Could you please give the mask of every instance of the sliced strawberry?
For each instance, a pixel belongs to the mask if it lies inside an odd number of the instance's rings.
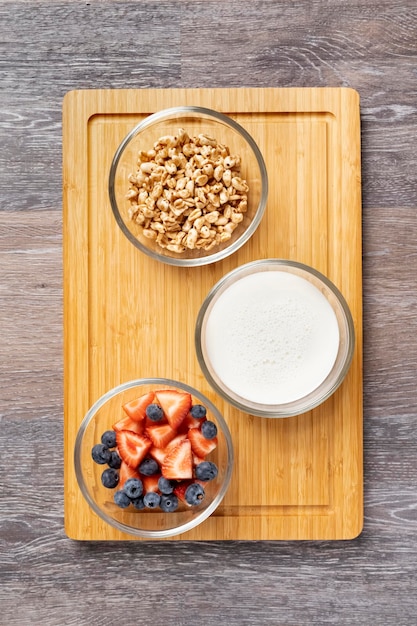
[[[193,465],[195,466],[199,464],[205,460],[205,458],[204,457],[200,457],[193,453]]]
[[[180,392],[176,390],[158,390],[156,394],[158,402],[162,408],[167,419],[172,428],[177,429],[187,415],[192,405],[192,399],[190,394],[185,392]]]
[[[205,458],[209,453],[217,447],[218,440],[217,436],[209,440],[204,437],[199,429],[194,428],[189,430],[187,436],[191,443],[193,453],[199,457]]]
[[[141,479],[143,483],[144,490],[144,494],[150,492],[154,492],[158,491],[158,481],[161,476],[161,474],[156,474],[149,476],[141,475]]]
[[[139,422],[135,421],[128,416],[125,416],[113,425],[112,427],[114,431],[119,432],[117,431],[128,430],[134,432],[138,434],[143,434],[145,426],[145,422]]]
[[[185,439],[176,446],[169,450],[162,465],[162,474],[165,478],[170,479],[179,480],[192,478],[193,472],[191,444],[188,439]]]
[[[165,449],[166,454],[168,452],[178,445],[179,443],[187,438],[187,435],[184,433],[178,435],[171,440],[167,445]]]
[[[184,480],[178,483],[174,488],[173,492],[180,500],[188,505],[188,504],[185,499],[185,494],[186,490],[191,483],[192,485],[193,480],[189,479],[188,480]]]
[[[147,436],[151,439],[154,445],[159,448],[165,448],[169,443],[175,436],[177,432],[168,424],[164,424],[154,423],[148,426],[147,426],[145,431]]]
[[[137,421],[141,421],[145,419],[146,415],[146,409],[148,405],[152,403],[155,397],[154,392],[150,392],[143,395],[138,398],[131,401],[123,405],[122,407],[125,412],[132,420]]]
[[[194,418],[190,412],[189,412],[185,418],[184,419],[179,428],[180,432],[187,432],[189,429],[194,428],[198,428],[201,426],[202,422],[206,420],[207,418],[205,417],[200,419]]]
[[[132,468],[123,461],[122,460],[121,466],[119,472],[119,483],[118,488],[121,489],[125,483],[129,478],[141,478],[136,470]]]
[[[136,469],[141,462],[145,457],[152,445],[151,439],[143,435],[140,435],[132,431],[123,430],[116,433],[116,443],[118,452],[121,458],[128,465],[133,468]]]
[[[155,446],[152,446],[149,452],[149,455],[157,461],[161,467],[165,459],[167,452],[165,448],[159,448]]]

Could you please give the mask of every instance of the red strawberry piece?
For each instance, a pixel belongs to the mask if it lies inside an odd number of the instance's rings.
[[[151,440],[144,435],[140,435],[132,431],[123,430],[116,433],[116,441],[118,453],[123,461],[132,468],[136,469],[141,462],[145,457],[152,445]]]
[[[169,443],[176,435],[176,431],[168,424],[163,424],[155,423],[146,427],[146,434],[152,441],[154,445],[159,448],[165,448]]]
[[[179,443],[187,438],[187,436],[184,432],[184,434],[180,434],[173,438],[167,445],[165,449],[166,454],[168,452],[179,444]]]
[[[205,458],[204,457],[200,457],[193,453],[193,465],[195,466],[199,464],[205,460]]]
[[[143,434],[145,426],[145,422],[138,422],[132,419],[127,415],[113,425],[112,427],[114,431],[119,432],[117,431],[128,430],[134,432],[138,434]]]
[[[154,391],[149,393],[145,394],[140,397],[129,402],[123,405],[122,407],[125,412],[132,420],[137,421],[141,421],[145,419],[146,415],[146,409],[148,405],[152,403],[155,397]]]
[[[189,429],[194,428],[198,428],[201,426],[202,422],[206,420],[207,418],[205,417],[200,419],[196,418],[193,417],[191,413],[188,413],[187,415],[180,426],[180,432],[187,432]]]
[[[139,474],[138,474],[137,470],[136,470],[132,468],[123,461],[122,460],[121,466],[119,472],[119,483],[118,488],[121,489],[129,478],[140,478]]]
[[[174,488],[173,492],[180,500],[188,505],[188,504],[185,499],[185,494],[186,490],[190,484],[195,481],[188,479],[190,480],[184,480],[178,483]]]
[[[149,450],[149,455],[157,461],[161,467],[165,459],[167,453],[165,448],[159,448],[155,446],[154,446]]]
[[[182,392],[175,390],[158,390],[156,394],[158,402],[162,408],[169,424],[173,427],[176,431],[190,410],[192,403],[192,399],[190,393]]]
[[[161,476],[161,474],[156,474],[149,476],[141,475],[141,479],[143,484],[144,492],[143,490],[144,494],[145,494],[149,492],[157,492],[158,490],[158,483],[159,479]]]
[[[213,450],[217,447],[218,440],[217,436],[209,440],[205,438],[202,434],[199,429],[192,428],[194,429],[190,429],[187,436],[191,443],[193,453],[199,457],[204,458]]]
[[[188,439],[185,439],[176,446],[169,450],[162,465],[162,474],[166,479],[177,480],[188,479],[192,478],[193,470],[191,444]]]

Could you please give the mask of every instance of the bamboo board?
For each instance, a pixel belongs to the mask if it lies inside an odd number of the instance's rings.
[[[76,481],[73,464],[73,448],[77,430],[88,408],[109,388],[133,378],[162,376],[180,380],[200,389],[220,408],[231,429],[236,458],[231,486],[220,508],[204,524],[173,540],[330,540],[355,538],[361,531],[363,520],[362,409],[362,304],[360,135],[359,96],[354,90],[337,88],[257,89],[230,89],[110,90],[72,91],[65,96],[63,110],[64,267],[64,417],[65,529],[70,538],[85,540],[138,540],[103,523],[84,501]],[[269,199],[264,219],[252,239],[232,257],[207,267],[185,269],[161,264],[141,254],[122,234],[112,214],[107,193],[108,174],[113,154],[126,133],[143,118],[157,110],[182,104],[210,107],[230,115],[249,131],[257,142],[265,158],[270,184]],[[243,414],[222,401],[209,387],[198,365],[194,349],[194,323],[201,304],[209,289],[227,272],[250,260],[275,257],[286,258],[310,264],[334,281],[349,303],[355,324],[356,346],[352,366],[342,386],[322,405],[309,413],[286,419],[265,419]]]

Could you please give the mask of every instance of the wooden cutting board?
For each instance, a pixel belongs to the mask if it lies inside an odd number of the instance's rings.
[[[229,425],[235,446],[236,460],[230,488],[219,510],[199,527],[173,539],[188,540],[329,540],[354,538],[361,532],[363,520],[361,196],[359,96],[354,90],[334,88],[262,89],[228,89],[112,90],[73,91],[66,95],[63,107],[64,271],[64,364],[65,527],[69,538],[93,540],[135,539],[106,525],[92,512],[80,493],[73,468],[73,449],[77,430],[88,408],[108,389],[132,378],[162,376],[180,380],[198,388],[218,405]],[[230,115],[249,131],[257,142],[265,158],[270,184],[268,204],[262,223],[251,240],[230,258],[207,267],[184,269],[161,264],[142,255],[122,234],[111,212],[107,190],[108,175],[113,154],[128,131],[143,118],[160,109],[183,104],[210,107]],[[356,349],[348,376],[333,397],[311,412],[287,419],[265,419],[243,414],[222,401],[209,387],[198,365],[194,349],[194,324],[199,307],[208,291],[225,273],[250,260],[272,257],[286,258],[309,264],[328,276],[342,292],[351,308],[356,332]]]

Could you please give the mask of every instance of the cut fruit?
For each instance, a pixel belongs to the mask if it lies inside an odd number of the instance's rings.
[[[176,431],[168,424],[152,424],[147,426],[145,431],[147,436],[151,439],[154,445],[159,448],[165,448],[169,443],[176,435]]]
[[[123,461],[122,460],[121,466],[119,472],[119,484],[117,488],[122,489],[126,481],[130,478],[141,478],[136,470],[132,468]]]
[[[199,429],[192,428],[194,429],[190,429],[187,436],[191,443],[193,453],[199,457],[204,459],[207,455],[217,447],[218,440],[216,436],[215,438],[209,440],[205,438],[202,434]]]
[[[131,467],[136,469],[141,462],[146,456],[147,453],[152,446],[151,440],[147,437],[131,431],[124,430],[117,432],[116,437],[117,449],[121,459]]]
[[[123,405],[122,407],[125,412],[132,420],[137,421],[141,421],[145,419],[146,415],[146,410],[147,406],[151,404],[154,400],[155,396],[154,392],[150,392]]]
[[[180,480],[192,478],[193,472],[193,466],[191,444],[188,439],[183,439],[178,445],[174,447],[168,452],[162,465],[162,474],[165,478],[173,480]]]
[[[174,390],[160,390],[155,393],[158,401],[158,402],[162,408],[168,422],[172,428],[177,430],[189,412],[192,404],[192,399],[190,393],[181,392]]]
[[[141,479],[143,483],[144,491],[145,494],[149,492],[159,492],[158,482],[161,475],[160,473],[149,476],[145,476],[141,475]]]
[[[206,420],[207,419],[206,417],[198,419],[199,418],[194,418],[190,412],[189,412],[182,422],[180,427],[180,431],[183,432],[187,433],[189,429],[195,428],[199,428],[201,426],[202,422]]]
[[[145,422],[138,422],[134,420],[127,415],[117,422],[112,426],[113,430],[117,432],[124,430],[132,431],[138,434],[143,434],[145,426]]]

